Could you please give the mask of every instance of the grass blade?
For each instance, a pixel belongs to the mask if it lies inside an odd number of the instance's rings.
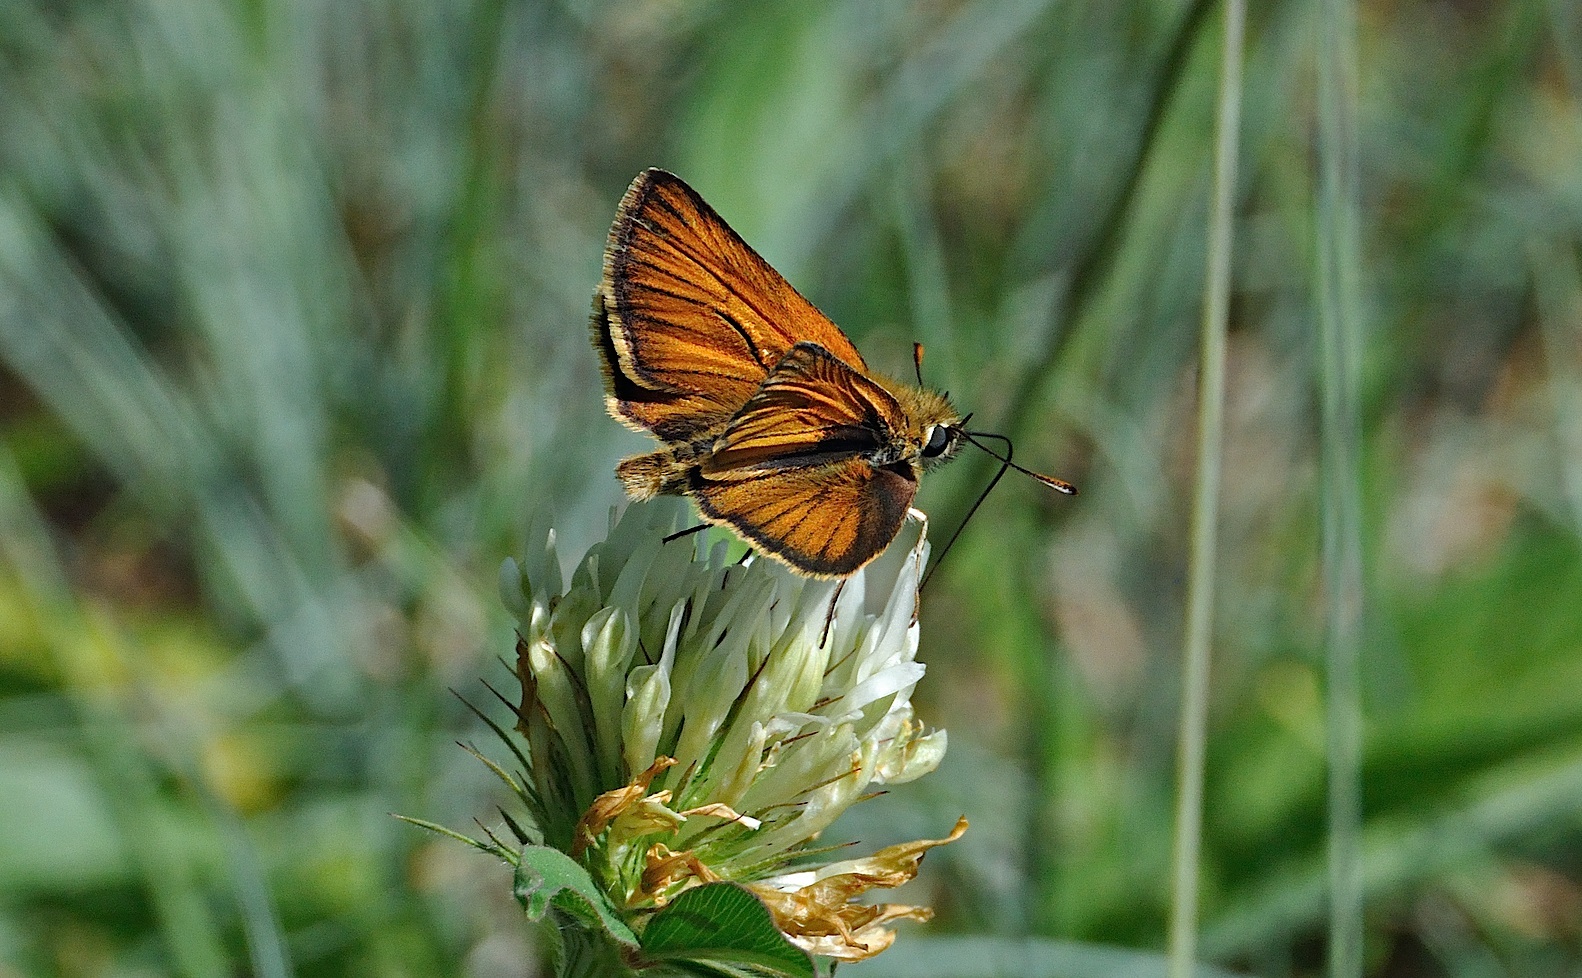
[[[1355,49],[1356,15],[1353,0],[1322,0],[1318,22],[1318,109],[1317,292],[1319,347],[1321,522],[1328,695],[1326,702],[1330,902],[1328,974],[1334,978],[1356,978],[1362,974],[1362,901],[1360,860],[1360,791],[1361,711],[1358,666],[1362,601],[1357,363],[1359,354],[1358,225],[1357,71]]]
[[[1178,761],[1168,973],[1174,978],[1190,978],[1196,957],[1199,875],[1210,648],[1214,590],[1218,505],[1223,453],[1226,341],[1231,269],[1233,211],[1236,192],[1245,12],[1244,0],[1226,0],[1217,112],[1213,193],[1202,324],[1196,480],[1193,508]]]

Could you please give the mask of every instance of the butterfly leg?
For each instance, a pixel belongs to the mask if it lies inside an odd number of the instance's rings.
[[[669,534],[662,539],[662,544],[667,544],[681,538],[693,535],[707,529],[710,524],[705,523],[701,523]]]
[[[819,643],[820,647],[824,646],[827,642],[829,634],[839,599],[848,579],[843,577],[833,591]]]

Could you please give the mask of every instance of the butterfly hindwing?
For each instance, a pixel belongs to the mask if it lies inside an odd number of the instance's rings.
[[[705,474],[715,478],[738,478],[759,472],[816,466],[859,456],[871,458],[890,444],[905,422],[899,403],[880,384],[857,372],[817,344],[805,342],[794,345],[714,441],[711,454],[701,463]]]
[[[843,577],[852,574],[884,550],[899,531],[916,492],[917,482],[890,468],[877,469],[862,459],[850,458],[840,462],[725,480],[713,480],[694,469],[690,493],[708,520],[728,525],[764,552],[808,576]]]
[[[893,396],[813,342],[794,345],[713,443],[712,452],[691,472],[689,490],[707,519],[728,524],[764,551],[806,574],[835,577],[850,574],[882,551],[899,529],[917,489],[915,472],[908,463],[883,464],[896,428],[904,422]]]
[[[624,197],[611,230],[602,284],[593,315],[594,343],[602,355],[610,390],[609,406],[615,417],[668,441],[684,441],[719,428],[752,396],[773,368],[798,341],[814,341],[851,366],[866,370],[861,356],[841,330],[795,290],[678,177],[652,168],[636,178]]]

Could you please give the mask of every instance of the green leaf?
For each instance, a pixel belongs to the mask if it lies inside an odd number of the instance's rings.
[[[687,961],[700,965],[704,973],[784,976],[788,978],[816,978],[812,958],[785,938],[762,903],[747,890],[735,884],[714,883],[687,890],[650,921],[643,934],[643,953],[654,961]]]
[[[620,917],[584,867],[559,850],[542,846],[527,846],[522,849],[515,875],[513,891],[531,920],[541,920],[551,907],[571,915],[586,925],[600,927],[615,940],[629,947],[636,947],[639,943],[635,934]]]

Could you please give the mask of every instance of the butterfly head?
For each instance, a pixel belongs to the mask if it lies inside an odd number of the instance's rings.
[[[908,453],[922,469],[927,470],[952,457],[959,448],[963,441],[962,417],[944,395],[927,388],[908,385],[897,385],[896,395],[908,422],[906,437]]]

